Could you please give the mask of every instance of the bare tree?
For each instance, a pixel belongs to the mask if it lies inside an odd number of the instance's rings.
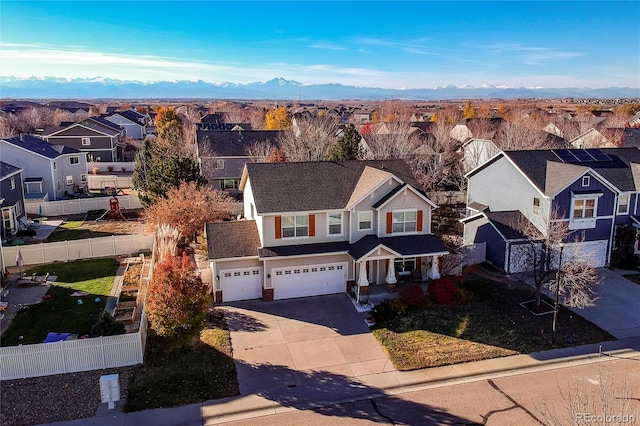
[[[416,151],[421,145],[421,139],[417,132],[411,128],[409,122],[390,122],[385,124],[388,131],[383,134],[377,133],[370,134],[365,138],[366,146],[366,157],[372,159],[402,159],[408,162],[412,161]]]
[[[322,161],[326,160],[330,150],[336,142],[336,134],[338,126],[337,122],[331,117],[326,116],[322,117],[315,117],[297,118],[293,120],[293,125],[291,131],[284,131],[279,134],[277,138],[278,145],[285,151],[288,161],[296,162],[305,161]]]
[[[0,138],[11,138],[15,136],[17,136],[18,132],[16,130],[11,124],[5,117],[0,116]]]
[[[504,150],[542,149],[547,147],[547,139],[545,134],[542,130],[543,125],[536,120],[532,120],[522,114],[513,115],[511,120],[503,120],[495,137],[495,142],[498,147]]]
[[[586,380],[582,377],[577,376],[569,389],[563,389],[567,384],[558,382],[557,386],[560,396],[557,401],[544,400],[536,408],[541,414],[546,424],[550,426],[562,426],[571,424],[580,426],[595,425],[619,425],[635,423],[640,416],[640,410],[632,405],[632,401],[638,399],[633,397],[633,392],[637,390],[637,383],[632,383],[628,371],[621,377],[614,377],[612,372],[606,370],[601,363],[598,363],[598,370],[593,379]]]
[[[251,145],[247,150],[247,154],[249,157],[251,162],[266,162],[275,146],[268,141],[259,141]]]

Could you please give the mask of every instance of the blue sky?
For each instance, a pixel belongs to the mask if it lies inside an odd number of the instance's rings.
[[[484,85],[539,87],[640,87],[640,2],[591,1],[485,2],[290,1],[286,2],[214,1],[108,1],[21,1],[1,0],[0,5],[0,75],[22,77],[99,77],[145,81],[201,80],[209,82],[249,83],[281,77],[307,84],[333,83],[384,88],[428,88],[447,85]]]

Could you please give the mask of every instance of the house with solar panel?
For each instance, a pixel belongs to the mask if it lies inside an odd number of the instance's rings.
[[[546,235],[550,220],[567,221],[572,232],[565,246],[572,246],[572,253],[580,253],[596,267],[602,267],[609,263],[616,226],[620,224],[640,228],[640,209],[638,197],[640,190],[640,150],[633,148],[613,148],[609,149],[567,149],[504,151],[467,173],[468,184],[467,215],[463,220],[465,245],[486,243],[486,261],[508,273],[522,271],[522,262],[519,258],[518,246],[528,239],[523,231],[534,226],[542,236]]]

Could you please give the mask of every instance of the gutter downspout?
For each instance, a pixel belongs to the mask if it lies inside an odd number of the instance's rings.
[[[608,242],[607,257],[605,260],[605,265],[609,265],[611,256],[613,241],[616,221],[618,209],[619,197],[620,194],[616,194],[615,198],[613,215],[609,240]]]

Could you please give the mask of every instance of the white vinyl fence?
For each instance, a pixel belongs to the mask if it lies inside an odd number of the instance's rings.
[[[462,247],[463,259],[463,266],[473,265],[478,264],[485,262],[486,258],[486,242],[482,242],[467,246]]]
[[[154,234],[135,234],[133,235],[122,235],[66,241],[3,247],[2,253],[5,267],[16,266],[17,254],[19,248],[24,265],[38,264],[72,260],[105,257],[132,254],[153,249]]]
[[[96,197],[92,198],[83,198],[67,200],[43,202],[41,201],[33,201],[25,200],[25,207],[26,213],[44,216],[58,216],[70,214],[77,214],[99,209],[108,210],[110,197]],[[134,195],[117,196],[119,201],[121,208],[128,209],[137,209],[142,207],[138,197]]]
[[[146,338],[146,318],[143,316],[139,331],[135,333],[94,338],[5,347],[0,347],[0,380],[6,380],[77,372],[135,365],[143,362],[144,347]]]

